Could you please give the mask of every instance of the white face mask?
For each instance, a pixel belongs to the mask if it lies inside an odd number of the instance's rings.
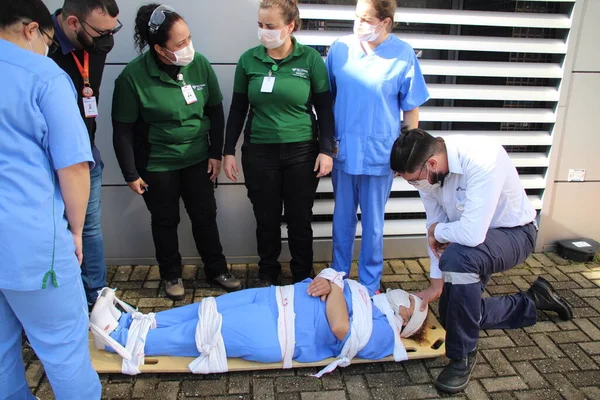
[[[258,37],[263,46],[268,49],[274,49],[280,47],[285,41],[289,35],[287,35],[283,38],[281,38],[281,34],[283,31],[283,29],[279,30],[270,30],[266,29],[258,28]]]
[[[379,36],[380,32],[377,31],[378,27],[382,24],[382,21],[376,25],[372,25],[362,21],[358,19],[355,19],[354,24],[354,33],[360,41],[369,42],[376,41]]]
[[[165,48],[168,52],[172,53],[175,57],[175,61],[171,61],[173,65],[180,66],[186,66],[190,64],[194,60],[195,54],[195,50],[191,41],[189,45],[181,49],[174,52],[169,50]]]
[[[37,31],[40,38],[45,47],[45,51],[44,55],[46,58],[49,52],[49,47],[43,37],[42,34],[39,29]],[[31,43],[31,41],[29,41],[29,46],[32,52],[36,53],[35,52]]]

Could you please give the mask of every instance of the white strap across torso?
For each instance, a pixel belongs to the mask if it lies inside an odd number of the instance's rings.
[[[283,368],[286,369],[292,368],[292,362],[295,349],[295,323],[294,300],[294,285],[284,286],[276,287],[276,299],[278,310],[278,319],[277,323],[278,331],[278,335],[281,351],[283,364]]]
[[[228,371],[227,357],[223,339],[221,332],[222,322],[222,315],[218,312],[215,297],[209,297],[202,300],[198,308],[199,321],[198,322],[195,335],[195,342],[200,355],[188,365],[191,372],[195,374],[222,373]]]
[[[372,304],[367,289],[361,284],[353,280],[345,280],[350,287],[352,295],[352,300],[353,316],[350,328],[350,334],[339,355],[337,360],[333,362],[313,376],[319,378],[324,374],[332,372],[337,366],[346,367],[351,364],[351,361],[360,350],[364,348],[370,339],[373,327],[372,314]]]

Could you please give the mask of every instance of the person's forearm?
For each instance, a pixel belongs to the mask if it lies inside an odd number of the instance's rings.
[[[419,109],[418,107],[408,111],[404,111],[403,114],[403,125],[408,127],[408,129],[417,129],[419,124]]]
[[[57,171],[61,192],[65,206],[65,213],[69,224],[69,228],[73,234],[82,234],[90,192],[90,174],[88,162],[83,162],[61,169]]]
[[[344,340],[350,328],[350,325],[348,311],[343,291],[335,284],[331,284],[331,291],[327,297],[326,310],[326,315],[331,329],[335,336],[340,340]]]

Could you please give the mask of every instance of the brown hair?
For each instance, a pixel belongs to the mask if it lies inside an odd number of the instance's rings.
[[[397,5],[396,0],[357,0],[360,1],[364,1],[372,5],[375,10],[376,10],[377,18],[382,21],[386,18],[390,18],[392,23],[388,26],[388,32],[392,32],[391,31],[395,25],[394,22],[394,17]]]
[[[264,9],[275,7],[280,8],[281,13],[285,20],[288,26],[293,20],[295,23],[293,33],[301,28],[301,21],[299,13],[298,4],[298,0],[260,0],[259,8]]]

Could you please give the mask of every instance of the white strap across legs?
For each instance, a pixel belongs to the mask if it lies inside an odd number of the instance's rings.
[[[283,368],[286,369],[292,368],[292,361],[295,349],[295,323],[294,300],[294,286],[291,285],[281,287],[281,286],[275,288],[276,292],[276,299],[278,310],[278,319],[277,323],[278,327],[278,335],[281,351],[283,364]]]
[[[352,295],[352,300],[353,316],[350,328],[350,334],[339,355],[337,360],[333,362],[313,376],[319,378],[326,373],[330,373],[339,366],[346,367],[350,365],[351,361],[362,348],[364,348],[370,339],[373,327],[372,314],[372,304],[367,289],[361,284],[353,280],[345,280],[350,287]]]
[[[144,350],[147,334],[150,329],[155,329],[156,327],[155,313],[143,314],[136,311],[132,316],[132,321],[128,333],[125,349],[131,354],[132,358],[129,360],[123,358],[122,365],[122,373],[129,375],[136,375],[140,373],[139,366],[143,364],[145,355]]]
[[[396,362],[408,360],[408,355],[401,339],[402,325],[403,321],[395,316],[394,311],[393,311],[385,294],[380,294],[372,297],[373,303],[386,317],[390,326],[394,333],[394,344],[393,357]]]
[[[222,315],[218,312],[215,297],[209,297],[202,300],[198,308],[198,312],[199,318],[195,335],[195,340],[200,356],[193,360],[188,366],[191,372],[195,374],[222,373],[228,371],[227,357],[223,339],[221,332],[222,324]]]

